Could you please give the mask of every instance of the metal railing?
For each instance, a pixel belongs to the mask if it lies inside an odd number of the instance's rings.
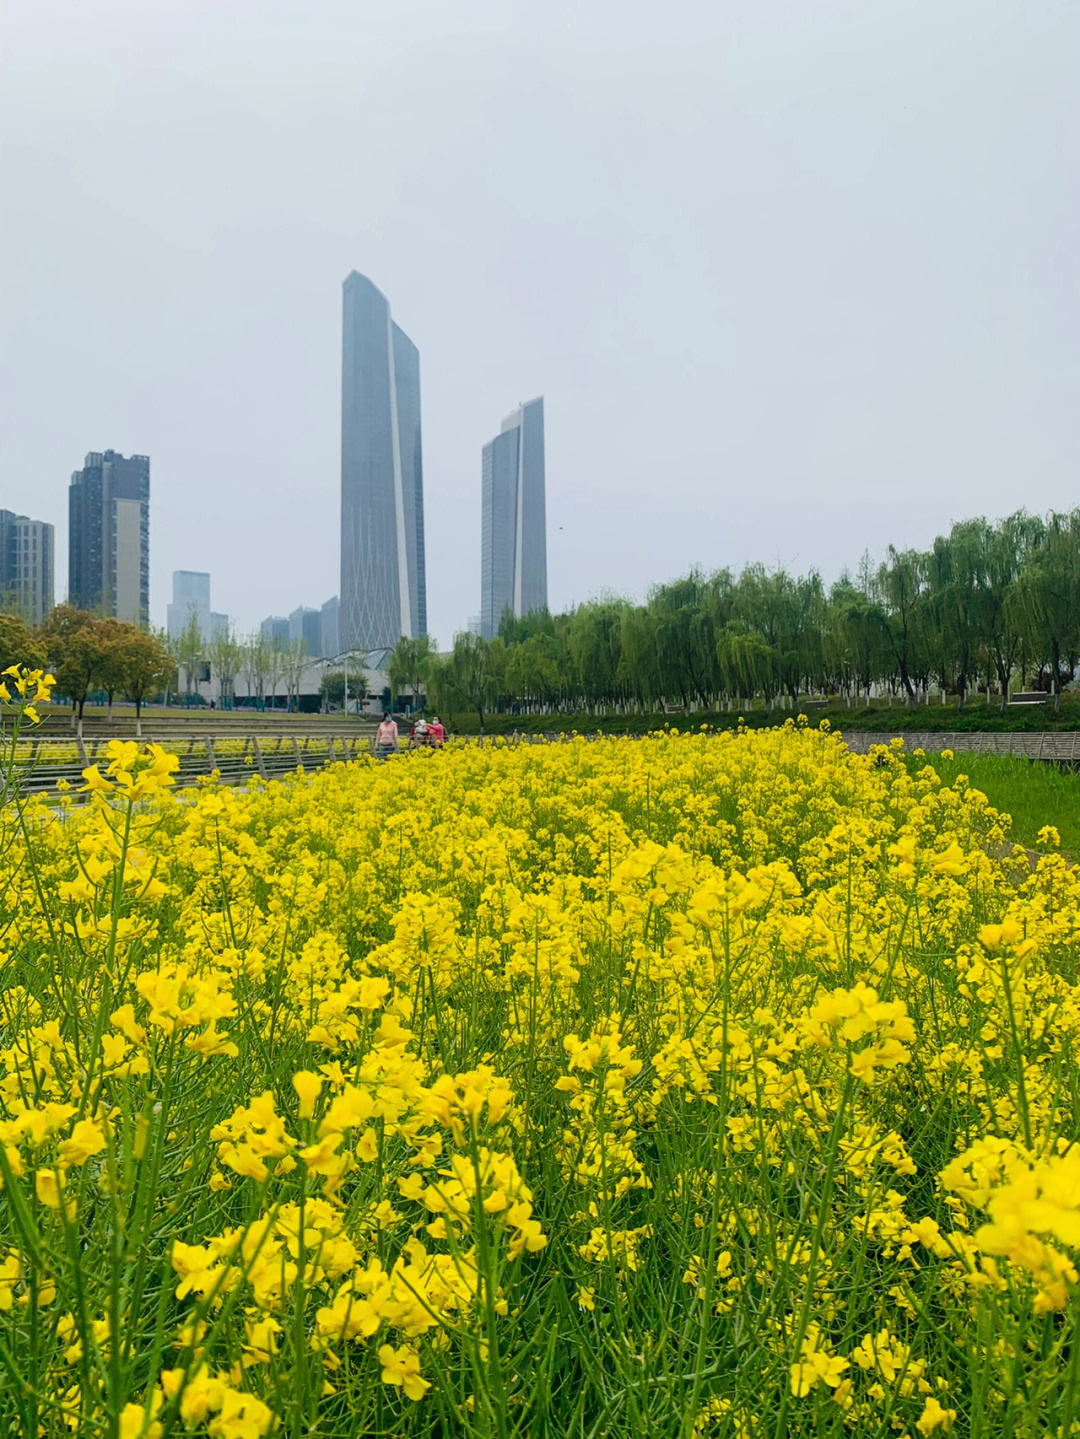
[[[371,726],[338,726],[336,731],[253,726],[250,722],[246,730],[214,727],[197,730],[194,726],[144,725],[140,743],[155,743],[178,757],[177,783],[183,785],[214,776],[224,783],[241,783],[254,774],[265,780],[280,778],[299,769],[312,770],[373,753]],[[25,732],[14,753],[23,794],[55,793],[64,784],[77,791],[82,782],[82,771],[92,765],[106,766],[109,740],[135,738],[132,733],[85,732],[77,734]]]

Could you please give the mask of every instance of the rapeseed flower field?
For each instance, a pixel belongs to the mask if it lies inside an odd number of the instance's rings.
[[[7,778],[0,863],[0,1432],[44,1436],[609,1436],[1061,1436],[1080,1433],[1079,880],[1046,828],[1038,864],[1009,844],[1008,821],[959,775],[946,787],[929,761],[909,767],[892,747],[856,758],[829,732],[792,722],[770,731],[419,753],[261,784],[176,790],[174,757],[122,741],[85,774],[85,804],[17,800]],[[49,677],[12,670],[5,696],[9,753]]]

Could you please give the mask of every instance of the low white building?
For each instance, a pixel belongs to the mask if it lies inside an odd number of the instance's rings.
[[[341,701],[327,707],[323,700],[323,681],[327,672],[342,671],[343,665],[319,659],[305,661],[294,685],[282,674],[275,681],[269,674],[263,677],[261,688],[261,704],[264,709],[287,709],[292,702],[297,702],[302,710],[310,712],[326,708],[341,710]],[[390,680],[384,671],[351,667],[348,674],[348,712],[370,715],[380,714],[389,698]],[[259,707],[259,682],[241,670],[231,679],[229,707]],[[203,702],[222,706],[221,679],[210,665],[203,667],[192,685],[192,693],[200,696]],[[186,693],[186,677],[182,668],[179,676],[181,697]]]

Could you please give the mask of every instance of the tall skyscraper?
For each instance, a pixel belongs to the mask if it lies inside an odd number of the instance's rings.
[[[87,454],[83,470],[72,473],[69,495],[69,604],[109,616],[147,628],[149,621],[149,458],[138,454],[127,458],[110,450]]]
[[[172,578],[172,601],[167,607],[167,634],[170,639],[179,639],[186,630],[194,612],[202,638],[208,642],[212,637],[210,586],[210,575],[204,572],[174,571]]]
[[[40,624],[54,605],[54,526],[46,522],[33,520],[6,510],[0,510],[0,608],[17,614],[31,625]]]
[[[517,618],[547,605],[544,429],[543,397],[526,403],[504,421],[499,435],[482,449],[482,582],[480,632],[487,639],[497,634],[502,615],[508,608]]]
[[[392,647],[401,636],[413,637],[426,633],[426,604],[418,350],[391,318],[388,300],[367,278],[353,271],[344,282],[342,422],[340,640],[343,649]]]

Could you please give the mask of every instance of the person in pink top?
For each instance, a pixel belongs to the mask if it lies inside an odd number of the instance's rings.
[[[390,714],[386,713],[376,732],[376,746],[379,759],[385,759],[392,753],[396,752],[398,745],[398,731],[397,726]]]
[[[442,747],[445,742],[445,730],[437,714],[433,719],[429,726],[429,732],[432,744],[436,747]]]

